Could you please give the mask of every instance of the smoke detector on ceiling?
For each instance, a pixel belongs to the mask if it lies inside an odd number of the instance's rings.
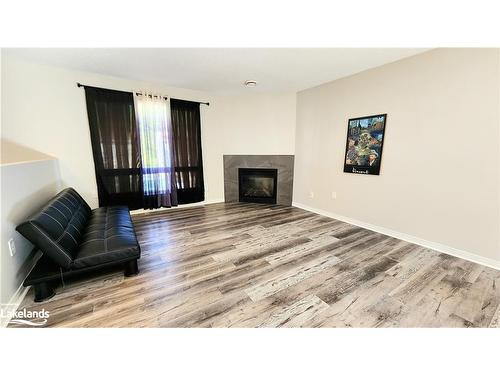
[[[257,85],[257,81],[253,80],[246,80],[244,83],[245,86],[248,87],[255,87]]]

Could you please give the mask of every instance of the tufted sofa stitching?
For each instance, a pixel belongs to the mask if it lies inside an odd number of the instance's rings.
[[[80,209],[82,205],[82,203],[80,203],[74,216],[69,219],[67,224],[66,227],[62,227],[62,224],[61,226],[63,229],[63,231],[61,235],[55,241],[58,243],[66,234],[68,230],[68,228],[72,223],[74,219],[77,212],[79,212]],[[79,243],[73,238],[75,237],[71,236],[75,241],[76,245],[77,244]],[[73,224],[73,226],[76,230],[76,228]]]
[[[64,230],[64,226],[56,219],[52,216],[45,212],[43,212],[39,215],[43,215],[47,216],[55,222]]]
[[[79,270],[101,264],[123,262],[140,257],[140,249],[127,207],[105,207],[92,210],[76,191],[68,187],[52,199],[48,203],[29,219],[15,228],[45,253],[44,259],[50,258],[60,267],[64,267],[65,270]]]
[[[51,240],[51,238],[42,230],[35,224],[37,223],[32,222],[33,227],[42,235],[48,239],[49,240]],[[62,254],[63,254],[68,258],[71,263],[72,259],[62,247],[57,243],[54,244],[58,247]],[[53,240],[52,241],[53,243]]]
[[[107,252],[107,254],[110,254],[118,252],[122,252],[126,250],[130,250],[135,248],[134,247],[131,247],[127,248],[123,248],[110,251]],[[92,256],[88,256],[84,257],[80,257],[79,260],[82,260],[92,258]]]

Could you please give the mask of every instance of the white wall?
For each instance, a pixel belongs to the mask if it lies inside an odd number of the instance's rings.
[[[52,159],[26,162],[1,166],[1,244],[0,249],[1,253],[0,272],[1,290],[0,303],[7,303],[11,300],[23,281],[32,265],[34,254],[30,253],[34,246],[15,231],[15,227],[40,207],[60,190],[60,179],[57,160]],[[11,258],[7,243],[10,238],[14,239],[17,253]]]
[[[205,114],[204,141],[207,145],[204,149],[205,165],[212,173],[205,177],[210,196],[215,199],[223,201],[223,154],[230,154],[293,155],[295,148],[295,136],[296,96],[293,92],[273,95],[259,94],[213,97],[214,110]]]
[[[129,91],[134,90],[150,90],[181,99],[211,102],[209,107],[202,105],[202,140],[207,201],[223,200],[222,167],[222,155],[226,153],[246,152],[251,154],[264,153],[293,153],[294,147],[295,112],[295,93],[263,96],[249,94],[236,97],[224,96],[216,97],[208,93],[169,87],[152,83],[133,81],[119,78],[31,63],[9,55],[2,53],[2,138],[53,156],[59,160],[63,185],[75,187],[92,206],[97,205],[97,192],[84,93],[83,89],[75,87],[77,82],[95,86]]]
[[[490,264],[500,265],[499,234],[499,64],[499,51],[495,49],[438,49],[297,93],[297,116],[294,199],[297,203],[463,251],[491,261]],[[388,113],[380,177],[343,173],[347,121],[350,118],[379,113]],[[332,191],[337,192],[337,199],[332,199]]]

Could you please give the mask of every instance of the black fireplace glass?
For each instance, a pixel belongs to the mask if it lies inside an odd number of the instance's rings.
[[[239,180],[239,201],[244,202],[265,203],[276,204],[277,188],[277,169],[251,168],[238,168]]]

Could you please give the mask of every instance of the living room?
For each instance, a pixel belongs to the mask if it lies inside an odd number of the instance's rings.
[[[353,47],[254,46],[160,47],[65,45],[27,47],[25,43],[6,43],[1,52],[1,168],[2,238],[0,262],[2,327],[73,328],[378,328],[469,328],[499,328],[500,320],[500,49],[493,43],[483,47],[431,43],[426,44]],[[267,333],[287,342],[281,329]],[[319,333],[295,333],[305,337],[314,339]]]

